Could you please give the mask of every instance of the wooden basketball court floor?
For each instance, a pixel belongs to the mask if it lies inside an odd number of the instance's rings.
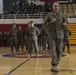
[[[70,56],[62,57],[59,65],[58,66],[58,67],[60,71],[58,73],[54,73],[50,71],[51,67],[52,67],[51,64],[51,58],[29,58],[31,59],[25,58],[16,58],[2,57],[1,55],[7,53],[11,52],[10,51],[10,48],[8,47],[0,47],[0,71],[0,75],[76,75],[76,46],[71,46],[71,54],[69,55]],[[66,47],[65,53],[67,53],[67,49]]]

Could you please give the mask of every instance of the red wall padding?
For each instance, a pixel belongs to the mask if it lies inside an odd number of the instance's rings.
[[[5,32],[3,31],[8,31],[12,28],[13,24],[0,24],[0,31]],[[26,29],[27,25],[28,24],[15,24],[18,26],[16,27],[21,26],[23,30]]]

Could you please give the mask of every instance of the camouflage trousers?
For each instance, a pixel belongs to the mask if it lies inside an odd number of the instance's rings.
[[[63,52],[65,50],[65,46],[67,46],[68,52],[70,52],[70,42],[69,38],[64,38],[63,43]]]
[[[28,54],[31,54],[33,49],[33,45],[35,49],[36,54],[37,53],[39,53],[38,46],[37,36],[33,36],[31,37],[30,35],[28,42]]]
[[[15,50],[18,51],[18,41],[17,37],[11,37],[11,44],[10,42],[11,48],[12,53],[15,45]]]
[[[44,51],[48,50],[48,37],[46,36],[44,36],[43,43],[43,49]]]
[[[28,38],[30,37],[27,37],[26,40],[26,51],[28,51],[29,39]]]
[[[23,37],[19,37],[21,38],[18,38],[18,51],[20,46],[21,46],[22,51],[24,48],[24,42]]]
[[[49,39],[49,47],[51,51],[52,59],[52,63],[51,61],[52,66],[58,65],[58,64],[60,60],[62,51],[63,45],[63,40],[59,39],[54,39],[56,40],[51,39],[50,41]]]

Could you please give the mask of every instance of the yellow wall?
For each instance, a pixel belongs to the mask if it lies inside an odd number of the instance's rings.
[[[76,24],[69,24],[69,29],[71,30],[72,34],[70,37],[70,44],[76,44]]]

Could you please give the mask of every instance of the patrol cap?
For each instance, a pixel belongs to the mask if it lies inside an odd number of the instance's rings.
[[[31,24],[35,22],[34,21],[30,21]]]
[[[31,22],[28,22],[28,24],[31,24]]]
[[[13,23],[13,25],[16,25],[16,23]]]

